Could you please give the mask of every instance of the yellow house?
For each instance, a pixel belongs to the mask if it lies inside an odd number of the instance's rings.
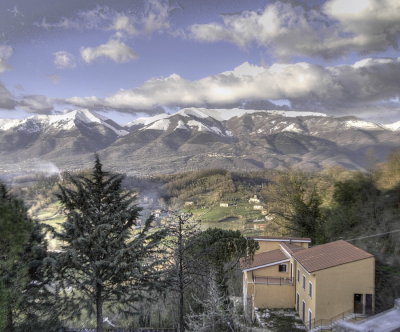
[[[332,320],[352,313],[371,314],[374,310],[375,261],[373,255],[345,241],[341,240],[309,248],[310,239],[302,238],[257,237],[260,247],[253,260],[242,260],[241,266],[243,273],[243,293],[245,309],[254,308],[294,308],[309,330],[315,326],[328,325]]]

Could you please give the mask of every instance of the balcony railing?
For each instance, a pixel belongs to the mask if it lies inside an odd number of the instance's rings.
[[[293,278],[276,277],[270,276],[265,276],[261,277],[257,276],[254,276],[253,279],[253,283],[257,284],[276,285],[293,285]]]

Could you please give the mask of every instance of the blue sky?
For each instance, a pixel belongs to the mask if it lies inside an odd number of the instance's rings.
[[[400,121],[400,61],[398,47],[400,28],[400,2],[396,0],[285,0],[277,1],[201,0],[97,0],[2,0],[0,7],[0,117],[21,117],[38,113],[49,114],[67,109],[87,108],[107,113],[119,122],[126,122],[138,115],[153,114],[188,106],[218,108],[241,107],[248,105],[271,108],[284,104],[295,110],[316,111],[336,115],[353,115],[382,122]]]

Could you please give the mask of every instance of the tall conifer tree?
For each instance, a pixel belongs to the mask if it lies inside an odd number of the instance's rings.
[[[152,218],[147,219],[141,230],[134,230],[138,220],[140,209],[135,203],[135,195],[130,192],[124,191],[122,185],[123,175],[112,175],[104,171],[97,155],[92,173],[87,176],[68,176],[68,185],[61,185],[59,198],[64,207],[67,218],[62,230],[55,235],[63,242],[62,249],[57,258],[58,275],[60,282],[60,288],[65,304],[69,305],[69,313],[79,313],[84,308],[90,313],[96,313],[97,331],[103,331],[103,307],[107,304],[109,310],[113,309],[119,313],[129,311],[134,303],[150,296],[151,290],[162,288],[162,255],[159,243],[166,234],[165,230],[154,230],[151,226]]]

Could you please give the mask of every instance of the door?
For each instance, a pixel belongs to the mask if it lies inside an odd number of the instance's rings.
[[[354,294],[354,313],[358,313],[362,314],[363,312],[363,294]]]
[[[370,315],[373,313],[373,299],[372,294],[366,294],[365,302],[365,314]]]

